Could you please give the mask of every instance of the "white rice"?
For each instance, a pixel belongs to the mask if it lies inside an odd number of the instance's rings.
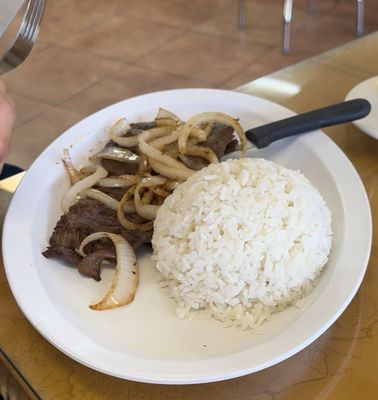
[[[300,173],[263,159],[247,159],[231,160],[218,164],[213,164],[194,174],[168,197],[157,213],[152,241],[157,268],[165,278],[170,296],[176,301],[178,318],[191,318],[205,315],[244,328],[256,329],[275,312],[300,301],[311,289],[327,261],[332,241],[331,214],[318,190]]]

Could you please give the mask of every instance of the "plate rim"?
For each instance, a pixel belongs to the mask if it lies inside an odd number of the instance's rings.
[[[370,101],[369,96],[363,96],[360,92],[361,88],[368,86],[370,82],[376,81],[378,87],[378,75],[375,75],[360,82],[350,89],[345,98],[346,101],[362,97],[369,101]],[[366,125],[366,120],[372,118],[372,114],[370,114],[365,117],[361,119],[353,121],[352,122],[356,127],[369,136],[375,139],[378,139],[378,129],[374,130],[370,129],[370,127]]]
[[[91,368],[107,374],[130,380],[149,383],[170,384],[183,384],[213,382],[233,378],[255,372],[273,365],[291,356],[304,348],[318,337],[331,326],[345,309],[355,295],[361,283],[367,268],[370,253],[372,236],[371,213],[367,195],[361,180],[355,169],[350,161],[342,151],[330,138],[320,131],[314,133],[319,137],[321,142],[325,142],[332,143],[338,154],[354,173],[356,181],[362,190],[360,194],[367,205],[365,217],[370,222],[368,235],[369,239],[366,247],[369,248],[369,252],[365,254],[364,266],[361,271],[359,280],[345,300],[343,307],[339,307],[339,312],[316,332],[304,342],[297,346],[292,348],[292,352],[287,352],[267,362],[252,367],[247,365],[244,369],[239,369],[231,371],[227,368],[223,373],[218,371],[217,376],[212,373],[206,376],[179,376],[173,375],[168,377],[166,373],[161,376],[148,374],[135,376],[135,374],[129,374],[110,372],[76,357],[63,346],[53,341],[45,330],[31,318],[30,310],[25,309],[25,305],[21,299],[16,295],[17,291],[17,283],[12,278],[12,273],[10,268],[9,251],[5,250],[7,247],[7,242],[11,236],[5,233],[10,229],[12,212],[23,188],[27,185],[33,170],[32,168],[37,165],[41,157],[50,150],[53,145],[57,142],[59,138],[53,141],[40,155],[35,161],[23,178],[14,195],[10,204],[4,221],[3,234],[3,250],[4,266],[7,278],[13,294],[23,313],[29,321],[38,331],[42,336],[46,338],[49,342],[71,358]],[[248,97],[250,101],[257,101],[262,102],[276,109],[280,108],[289,115],[295,115],[292,111],[283,106],[268,100],[259,97],[236,91],[231,91],[216,89],[177,89],[150,93],[123,100],[108,106],[85,118],[66,130],[60,137],[74,130],[84,122],[92,118],[95,114],[103,113],[116,105],[123,104],[133,99],[154,95],[158,97],[161,93],[165,95],[173,92],[187,95],[191,93],[198,95],[206,93],[216,94],[237,95]],[[185,363],[189,363],[186,359]]]

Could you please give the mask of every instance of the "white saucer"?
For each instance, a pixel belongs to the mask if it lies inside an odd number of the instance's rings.
[[[349,100],[357,98],[363,98],[369,101],[371,105],[372,109],[368,116],[362,119],[353,122],[357,127],[367,134],[376,139],[378,139],[378,76],[375,76],[362,82],[357,85],[350,91],[346,97],[346,100]]]

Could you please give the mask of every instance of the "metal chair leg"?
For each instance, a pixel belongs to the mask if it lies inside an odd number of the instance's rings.
[[[357,36],[359,36],[363,35],[364,31],[364,0],[357,0],[357,15],[356,32]]]
[[[308,0],[307,3],[307,11],[308,13],[312,13],[314,9],[314,0]]]
[[[283,33],[282,46],[282,50],[283,54],[288,54],[290,50],[290,34],[291,28],[292,12],[293,0],[285,0],[284,2],[283,15]]]
[[[241,29],[245,28],[246,24],[245,11],[245,1],[243,0],[239,0],[239,22],[238,24]]]

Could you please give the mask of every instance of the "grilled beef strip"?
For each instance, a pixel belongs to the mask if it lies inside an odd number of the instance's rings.
[[[116,260],[116,254],[113,248],[108,248],[106,249],[97,250],[89,254],[81,259],[77,266],[78,271],[82,274],[89,277],[93,278],[97,281],[101,281],[101,265],[104,260]]]
[[[152,231],[146,232],[127,230],[122,227],[119,222],[115,211],[111,210],[102,203],[96,200],[88,198],[83,198],[70,207],[69,211],[59,219],[50,238],[48,249],[42,253],[46,258],[57,258],[75,266],[82,262],[83,258],[76,252],[84,238],[93,233],[103,231],[118,234],[124,237],[131,245],[135,250],[142,244],[151,242]],[[87,245],[85,251],[89,253],[100,250],[112,251],[114,255],[114,247],[111,241],[107,239],[102,239]],[[94,277],[92,272],[87,273],[88,269],[83,265],[80,272],[90,277]],[[132,218],[130,213],[129,218],[137,221],[139,216]]]

